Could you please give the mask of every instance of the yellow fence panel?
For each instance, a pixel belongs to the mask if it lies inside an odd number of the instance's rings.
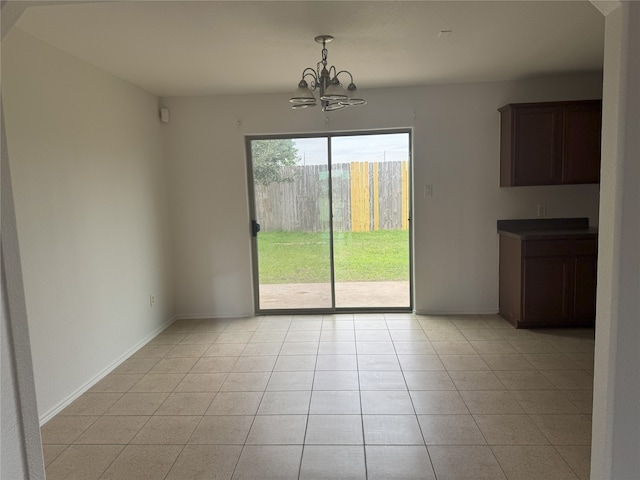
[[[373,226],[373,230],[380,230],[379,214],[380,216],[379,207],[379,163],[375,162],[373,165]]]
[[[350,177],[351,215],[352,231],[359,232],[370,231],[370,199],[369,176],[369,166],[368,162],[353,162],[350,164],[351,170]]]

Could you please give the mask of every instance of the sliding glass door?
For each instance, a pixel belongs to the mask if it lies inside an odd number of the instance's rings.
[[[276,139],[255,139],[250,141],[251,162],[253,179],[254,218],[260,226],[260,233],[254,223],[253,232],[255,236],[254,263],[254,276],[257,280],[259,305],[259,310],[282,309],[329,309],[333,307],[332,295],[329,179],[327,162],[328,156],[327,138],[280,138]]]
[[[404,310],[411,309],[409,179],[410,133],[402,132],[302,137],[256,137],[248,139],[253,245],[253,257],[256,310],[262,312],[275,311]]]

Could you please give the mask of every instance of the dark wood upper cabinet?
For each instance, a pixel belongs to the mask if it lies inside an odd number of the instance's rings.
[[[564,108],[563,132],[564,144],[563,160],[562,184],[598,183],[600,178],[600,164],[602,116],[602,106],[601,101],[569,103]]]
[[[600,172],[601,100],[516,104],[509,104],[499,109],[501,116],[501,148],[500,186],[520,186],[598,183]]]

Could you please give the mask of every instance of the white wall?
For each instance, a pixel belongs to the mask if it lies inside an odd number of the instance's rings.
[[[640,479],[640,329],[640,257],[637,250],[640,240],[640,92],[640,4],[633,2],[616,2],[613,6],[598,2],[606,16],[605,36],[604,112],[601,217],[602,234],[600,234],[594,384],[593,432],[591,479]]]
[[[167,215],[167,200],[161,124],[158,119],[158,98],[82,62],[14,28],[2,41],[2,89],[28,317],[39,411],[42,419],[46,419],[65,401],[169,320],[173,312]],[[149,307],[149,294],[156,295],[156,307]]]
[[[372,90],[362,92],[370,103],[363,107],[324,114],[318,109],[290,111],[286,95],[266,95],[227,97],[166,98],[161,101],[171,110],[171,122],[166,127],[166,149],[169,173],[176,290],[176,312],[182,315],[240,316],[252,313],[251,264],[244,136],[254,134],[276,134],[414,127],[413,184],[418,187],[414,201],[413,222],[415,241],[415,309],[420,312],[497,312],[498,257],[497,218],[535,218],[537,203],[547,203],[549,217],[588,216],[595,226],[598,216],[598,185],[541,187],[499,188],[499,116],[496,109],[507,103],[601,98],[602,80],[600,73],[556,78],[541,78],[508,83],[487,83]],[[423,184],[433,185],[433,197],[425,198],[420,195]]]

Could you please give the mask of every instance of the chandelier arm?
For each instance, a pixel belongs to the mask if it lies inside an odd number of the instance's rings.
[[[337,78],[340,74],[345,73],[350,76],[350,83],[353,83],[353,78],[352,74],[348,71],[347,70],[343,70],[336,73],[335,77],[336,76]]]
[[[306,79],[307,77],[311,77],[310,79],[309,86],[312,91],[315,91],[317,87],[318,83],[318,76],[314,69],[310,67],[308,67],[303,70],[302,75],[302,79]]]
[[[310,67],[308,67],[304,69],[302,73],[302,77],[303,79],[308,76],[312,76],[313,78],[317,80],[318,76],[316,71],[312,68]]]

